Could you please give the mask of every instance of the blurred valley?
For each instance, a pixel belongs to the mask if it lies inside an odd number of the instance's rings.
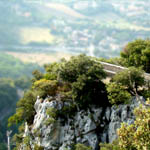
[[[90,0],[79,1],[71,0],[21,0],[6,1],[0,0],[0,11],[1,15],[0,20],[0,50],[26,61],[38,62],[40,64],[50,62],[42,57],[51,56],[51,61],[54,61],[62,56],[69,58],[71,55],[75,55],[81,53],[85,53],[88,55],[100,57],[106,57],[106,58],[118,56],[121,50],[126,43],[135,39],[140,38],[146,39],[150,33],[150,9],[149,7],[150,1],[138,0],[129,1],[119,0],[109,0],[104,1]],[[39,53],[40,53],[43,61],[42,63]]]
[[[59,60],[63,57],[68,59],[73,55],[84,53],[90,56],[102,57],[107,58],[119,56],[121,50],[128,42],[140,38],[145,39],[149,38],[150,32],[150,0],[131,0],[133,1],[125,0],[73,0],[0,0],[0,76],[0,142],[0,150],[6,150],[6,140],[7,120],[11,114],[15,112],[15,107],[18,100],[22,96],[24,91],[30,87],[33,70],[37,69],[43,72],[42,64],[51,63]],[[17,127],[13,127],[11,130],[15,131]]]

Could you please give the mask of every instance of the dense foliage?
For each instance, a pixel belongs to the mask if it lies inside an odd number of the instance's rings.
[[[149,39],[145,40],[137,39],[139,40],[136,40],[127,44],[124,49],[121,53],[121,57],[123,58],[124,62],[127,67],[132,66],[138,67],[142,67],[142,69],[146,72],[150,73],[150,58],[149,60],[150,56],[150,41]]]
[[[112,76],[111,82],[107,84],[107,86],[108,98],[111,104],[118,104],[116,105],[123,103],[123,104],[128,103],[131,98],[131,96],[135,96],[137,94],[143,94],[144,96],[144,91],[146,94],[147,85],[146,87],[144,76],[144,72],[140,69],[133,67],[129,67],[131,68],[126,69],[121,72],[117,73],[113,78]]]
[[[125,87],[130,94],[135,95],[136,92],[139,92],[139,88],[145,85],[144,72],[140,69],[133,67],[131,67],[123,71],[116,74],[112,79],[113,82],[117,84],[120,84]]]
[[[126,89],[126,87],[119,83],[117,84],[114,82],[112,82],[107,85],[108,98],[111,104],[114,105],[118,105],[123,103],[125,104],[129,103],[130,98],[131,100],[131,95]]]
[[[70,61],[62,63],[64,64],[62,65],[59,73],[60,77],[63,81],[71,83],[72,87],[72,97],[82,108],[82,106],[87,107],[87,105],[94,104],[106,106],[108,104],[107,101],[107,95],[104,83],[102,81],[106,76],[100,63],[96,62],[88,57],[84,55],[80,55],[77,57],[72,57],[72,59]],[[100,99],[97,99],[101,97],[101,101]]]
[[[120,129],[118,130],[119,142],[120,147],[124,150],[149,150],[150,148],[150,108],[146,108],[142,105],[140,106],[134,110],[134,114],[136,118],[133,124],[129,125],[125,123],[122,124]]]

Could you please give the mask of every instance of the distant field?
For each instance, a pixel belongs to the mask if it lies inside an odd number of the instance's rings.
[[[33,27],[31,28],[25,27],[27,28],[22,28],[20,29],[20,33],[21,39],[23,44],[28,44],[32,42],[47,43],[54,43],[52,42],[56,39],[55,38],[54,36],[50,34],[50,29],[46,28]]]
[[[104,26],[111,27],[119,29],[127,29],[139,31],[141,30],[142,31],[150,31],[150,28],[146,27],[148,28],[141,26],[140,26],[130,23],[123,19],[119,19],[116,21],[109,19],[110,20],[105,19],[104,18],[102,23],[102,21],[96,20],[96,22]]]
[[[62,58],[64,58],[68,60],[71,56],[71,54],[59,53],[54,53],[50,54],[49,52],[49,54],[43,53],[35,53],[37,52],[33,53],[27,53],[11,52],[6,52],[6,53],[11,55],[19,59],[24,62],[39,63],[37,64],[41,65],[54,62],[57,61],[58,61]]]
[[[140,26],[135,25],[127,22],[123,20],[124,21],[120,21],[115,23],[114,22],[110,24],[113,26],[117,28],[124,29],[131,29],[139,31],[141,30],[146,31],[150,31],[150,28],[148,28]]]
[[[73,17],[80,18],[82,19],[86,17],[86,16],[83,15],[79,13],[67,6],[63,4],[55,3],[46,3],[45,6],[49,8],[51,8],[66,14]]]

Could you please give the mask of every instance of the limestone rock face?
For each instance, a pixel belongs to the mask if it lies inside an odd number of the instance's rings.
[[[55,122],[48,125],[44,122],[49,118],[51,117],[45,113],[48,108],[54,108],[61,111],[61,110],[64,105],[61,101],[54,100],[49,102],[46,98],[43,102],[38,98],[35,104],[36,115],[35,116],[33,125],[29,132],[28,130],[25,131],[30,133],[24,133],[24,136],[29,135],[30,135],[30,141],[32,149],[34,150],[34,145],[36,144],[43,147],[44,149],[45,150],[71,150],[73,145],[77,143],[82,143],[88,146],[91,146],[93,150],[99,150],[99,143],[102,142],[111,142],[117,138],[116,130],[120,127],[121,122],[126,122],[130,124],[134,123],[134,117],[132,112],[134,108],[138,105],[137,101],[134,99],[131,105],[120,105],[116,107],[108,107],[106,108],[91,106],[91,108],[86,110],[78,110],[72,117],[66,116],[68,118],[66,119],[59,117]],[[25,150],[22,145],[21,150]]]

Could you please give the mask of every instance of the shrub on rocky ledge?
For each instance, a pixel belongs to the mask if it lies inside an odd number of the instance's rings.
[[[131,100],[131,94],[125,89],[127,88],[122,85],[118,83],[117,85],[115,82],[112,82],[107,85],[108,98],[111,104],[114,105],[118,105],[123,103],[124,104],[130,103],[129,102],[130,98]]]
[[[119,142],[120,147],[124,150],[149,150],[150,148],[150,109],[149,107],[147,108],[141,105],[142,106],[140,106],[134,110],[134,114],[136,118],[133,124],[129,125],[125,123],[122,124],[120,129],[118,130]]]
[[[81,144],[79,143],[75,145],[75,150],[92,150],[92,148],[84,145],[85,144]]]

